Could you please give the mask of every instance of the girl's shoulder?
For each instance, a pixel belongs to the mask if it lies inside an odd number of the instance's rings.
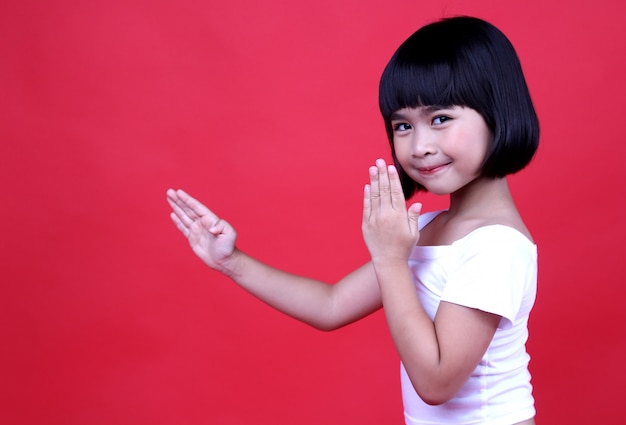
[[[489,240],[495,238],[520,238],[534,246],[534,241],[528,229],[519,216],[496,216],[466,220],[449,220],[445,217],[446,209],[422,214],[419,219],[420,239],[419,245],[425,246],[452,245],[469,239],[473,241],[484,239]]]
[[[502,246],[502,244],[521,246],[536,247],[535,242],[524,233],[517,228],[504,224],[486,224],[471,231],[462,237],[454,241],[451,245],[469,245]]]

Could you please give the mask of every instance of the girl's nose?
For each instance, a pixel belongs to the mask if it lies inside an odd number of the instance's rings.
[[[416,157],[421,157],[427,155],[432,154],[436,152],[436,146],[434,142],[432,137],[422,132],[419,133],[415,132],[411,141],[411,154]]]

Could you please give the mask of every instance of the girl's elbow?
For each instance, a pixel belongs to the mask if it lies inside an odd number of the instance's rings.
[[[334,331],[343,327],[346,324],[332,321],[320,321],[318,322],[310,323],[308,324],[314,328],[315,329],[324,332],[329,332]]]
[[[461,379],[457,371],[444,371],[440,370],[430,370],[430,375],[427,371],[423,371],[418,375],[409,373],[409,378],[415,391],[422,401],[427,404],[432,406],[436,406],[444,404],[451,400],[459,391],[466,381],[466,379]]]
[[[451,399],[451,397],[443,397],[436,395],[420,395],[420,397],[424,402],[425,403],[431,406],[436,406],[441,405],[445,403]]]
[[[337,330],[346,326],[354,322],[354,320],[347,319],[344,317],[339,317],[335,315],[325,315],[324,317],[320,317],[313,321],[306,322],[311,326],[317,330],[325,332],[329,332]]]
[[[332,324],[322,323],[309,323],[310,326],[316,330],[324,332],[330,332],[336,329]]]
[[[448,388],[443,388],[439,386],[435,385],[425,385],[424,388],[415,388],[418,395],[425,403],[432,406],[436,406],[441,405],[447,402],[454,397],[456,391],[452,391]]]

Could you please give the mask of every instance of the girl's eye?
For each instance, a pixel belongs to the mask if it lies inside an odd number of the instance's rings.
[[[450,120],[450,117],[444,116],[436,116],[432,121],[432,122],[434,125],[438,125],[442,124],[447,121]]]
[[[410,130],[411,126],[409,124],[405,123],[398,123],[393,126],[394,131],[405,131]]]

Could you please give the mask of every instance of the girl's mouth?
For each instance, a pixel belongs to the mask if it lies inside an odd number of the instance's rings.
[[[431,175],[436,173],[442,170],[447,167],[450,163],[445,163],[443,164],[426,167],[420,167],[416,169],[423,175]]]

